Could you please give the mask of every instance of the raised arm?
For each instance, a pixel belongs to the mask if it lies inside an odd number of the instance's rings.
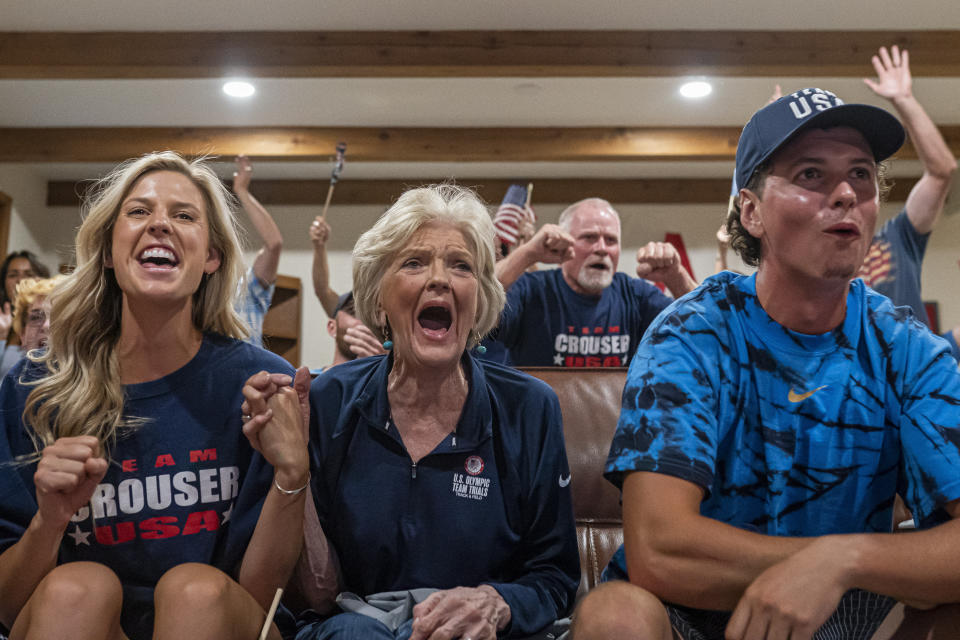
[[[540,262],[559,264],[573,257],[573,249],[574,239],[560,227],[553,224],[544,224],[529,241],[517,247],[496,264],[496,274],[504,289],[508,289],[528,268]]]
[[[256,257],[253,266],[254,273],[264,287],[270,287],[276,280],[280,256],[283,244],[283,239],[280,230],[270,214],[249,191],[249,187],[253,169],[250,160],[244,154],[236,157],[237,170],[234,174],[233,189],[263,244]]]
[[[719,273],[728,269],[728,262],[727,258],[729,246],[730,237],[726,230],[726,224],[722,223],[716,234],[717,244],[717,253],[715,258],[714,273]]]
[[[650,242],[637,251],[637,263],[636,272],[639,277],[658,282],[663,282],[676,299],[696,288],[698,284],[691,276],[682,264],[679,254],[674,246],[667,242]]]
[[[334,318],[339,295],[330,286],[330,278],[328,258],[326,248],[326,244],[329,238],[330,226],[323,217],[317,216],[311,224],[309,231],[313,247],[312,280],[315,294],[328,317]]]
[[[884,46],[872,58],[872,63],[877,75],[876,81],[865,77],[864,82],[878,95],[887,99],[891,102],[899,115],[922,164],[924,173],[910,193],[906,202],[906,213],[915,230],[921,234],[930,233],[941,214],[953,175],[957,168],[957,162],[936,126],[913,94],[908,52],[894,45],[889,52]]]

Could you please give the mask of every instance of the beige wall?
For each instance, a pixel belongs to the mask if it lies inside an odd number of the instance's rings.
[[[635,251],[649,240],[662,240],[665,232],[678,232],[683,235],[696,277],[701,279],[712,273],[716,250],[714,235],[722,217],[723,205],[616,205],[623,218],[623,249],[619,270],[633,274]],[[28,248],[37,252],[53,267],[61,262],[69,262],[74,230],[79,223],[79,215],[74,208],[49,208],[45,206],[45,184],[31,169],[14,165],[0,165],[0,189],[14,197],[14,213],[11,225],[11,248]],[[286,240],[280,266],[280,273],[301,277],[303,288],[302,362],[313,367],[327,365],[333,357],[333,343],[326,331],[326,316],[313,294],[310,276],[312,250],[307,229],[319,207],[270,207]],[[957,260],[960,256],[960,215],[950,215],[941,221],[930,242],[924,267],[923,285],[926,299],[939,301],[943,329],[960,323],[960,296],[956,295],[958,276]],[[333,288],[340,293],[351,285],[351,249],[357,237],[374,222],[385,206],[338,206],[334,203],[328,216],[333,232],[329,247]],[[536,206],[540,222],[555,222],[563,206],[559,205]],[[251,261],[256,248],[256,238],[250,237],[247,261]],[[730,254],[730,268],[747,271],[737,258]],[[896,213],[899,205],[885,206],[884,219]],[[250,230],[246,217],[242,216],[243,225]]]
[[[39,178],[34,170],[13,164],[0,164],[0,190],[13,198],[8,251],[27,249],[36,253],[50,269],[52,273],[57,271],[62,255],[69,255],[67,248],[72,245],[74,231],[79,222],[79,216],[73,209],[66,212],[46,207],[46,181]]]

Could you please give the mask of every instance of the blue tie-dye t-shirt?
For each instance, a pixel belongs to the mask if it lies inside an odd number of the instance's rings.
[[[893,493],[900,492],[920,524],[930,525],[945,503],[960,496],[960,374],[945,342],[857,279],[851,284],[843,326],[825,334],[809,335],[791,331],[773,321],[757,302],[755,278],[724,272],[707,280],[700,288],[673,304],[650,326],[630,366],[623,396],[623,407],[604,475],[620,488],[627,472],[652,471],[685,479],[706,489],[700,513],[735,526],[777,536],[816,536],[834,533],[891,531]]]

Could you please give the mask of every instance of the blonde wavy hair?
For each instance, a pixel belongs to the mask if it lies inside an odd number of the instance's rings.
[[[64,278],[60,274],[51,278],[28,278],[20,281],[16,286],[15,295],[14,314],[12,324],[13,329],[16,334],[22,336],[30,306],[39,298],[49,296],[54,289],[56,284]]]
[[[406,246],[415,233],[429,223],[449,223],[461,232],[476,262],[476,272],[478,280],[478,300],[475,330],[468,338],[467,348],[473,347],[497,324],[506,299],[505,292],[494,272],[494,228],[489,212],[473,190],[450,184],[439,184],[408,190],[378,219],[374,226],[360,236],[353,250],[353,291],[357,317],[383,341],[386,335],[379,316],[382,277],[397,253]]]
[[[178,154],[169,150],[126,161],[88,190],[83,203],[83,221],[76,236],[76,270],[56,286],[51,296],[51,327],[47,351],[30,359],[46,368],[46,376],[28,383],[34,386],[27,399],[23,415],[38,452],[58,438],[92,434],[103,444],[107,456],[122,429],[135,427],[144,422],[124,416],[124,393],[115,349],[120,337],[123,295],[112,269],[104,266],[112,250],[112,235],[121,205],[139,178],[154,171],[171,171],[187,176],[203,195],[208,221],[210,246],[220,252],[221,264],[215,273],[205,275],[193,297],[192,317],[194,326],[202,332],[213,332],[242,340],[249,332],[232,306],[243,267],[239,231],[234,215],[235,199],[203,159],[188,161]]]

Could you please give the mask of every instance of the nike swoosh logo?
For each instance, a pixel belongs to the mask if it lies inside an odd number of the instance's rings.
[[[818,391],[827,387],[829,385],[822,385],[822,386],[802,394],[798,394],[791,388],[788,393],[788,398],[789,402],[794,403],[798,403],[808,398]]]
[[[559,480],[559,486],[562,488],[567,487],[570,483],[572,474],[568,474],[565,479],[563,475],[560,475]]]

